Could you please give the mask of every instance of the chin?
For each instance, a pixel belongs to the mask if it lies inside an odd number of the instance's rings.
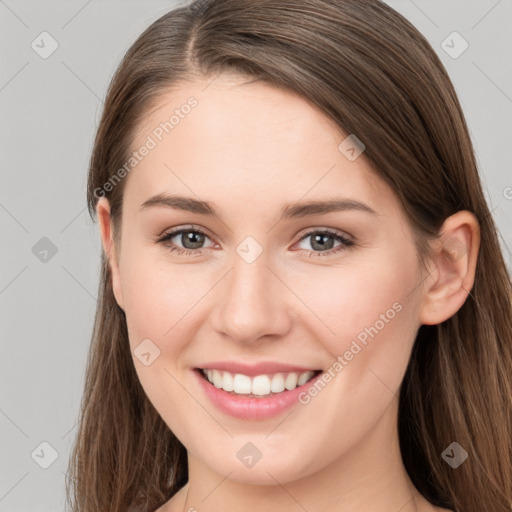
[[[276,485],[276,483],[284,484],[288,482],[294,481],[309,475],[314,470],[312,464],[310,464],[297,454],[297,462],[292,458],[281,452],[281,454],[267,451],[267,453],[262,453],[259,460],[256,459],[243,461],[243,451],[241,456],[242,462],[237,457],[229,459],[223,458],[223,462],[219,466],[217,458],[210,467],[214,472],[220,475],[229,475],[227,479],[245,484],[258,485]]]

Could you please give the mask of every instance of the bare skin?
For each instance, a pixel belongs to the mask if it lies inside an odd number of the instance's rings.
[[[346,135],[302,98],[260,83],[242,85],[243,79],[224,75],[213,80],[187,83],[167,94],[139,128],[133,149],[140,147],[154,128],[193,95],[199,104],[160,141],[126,178],[120,239],[114,244],[108,201],[102,197],[97,207],[103,246],[111,264],[116,300],[126,313],[131,351],[148,338],[161,352],[149,367],[134,356],[135,367],[143,388],[166,423],[188,450],[189,482],[157,512],[243,510],[247,512],[265,511],[424,512],[435,510],[413,487],[401,460],[396,422],[399,390],[419,326],[438,324],[458,312],[473,285],[479,239],[478,223],[472,213],[462,210],[446,220],[442,228],[443,240],[463,249],[455,259],[441,242],[433,242],[435,252],[427,272],[420,266],[410,226],[393,191],[371,170],[363,155],[352,162],[337,148]],[[204,394],[192,369],[206,362],[227,359],[248,362],[268,360],[298,364],[327,371],[367,327],[383,325],[368,342],[324,388],[306,404],[296,403],[288,413],[269,420],[249,421],[222,413]],[[284,205],[347,197],[369,206],[376,213],[355,209],[279,220]],[[181,211],[165,206],[140,207],[152,195],[177,194],[212,203],[217,215]],[[170,251],[171,245],[184,249],[182,235],[160,243],[162,234],[181,227],[205,231],[204,245],[193,254]],[[312,243],[312,234],[328,227],[355,242],[335,253],[341,242],[335,242],[328,256]],[[238,255],[235,248],[250,235],[263,250],[250,264]],[[241,463],[236,454],[249,441],[264,455],[250,468]]]

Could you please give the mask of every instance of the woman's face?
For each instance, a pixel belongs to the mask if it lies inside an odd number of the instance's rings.
[[[147,396],[198,465],[243,483],[286,483],[314,473],[367,444],[380,424],[395,428],[399,389],[421,319],[422,276],[410,228],[392,190],[370,170],[360,147],[338,131],[334,123],[300,97],[260,83],[242,85],[242,79],[224,74],[212,81],[186,83],[165,95],[139,128],[133,146],[138,161],[126,178],[123,202],[121,238],[113,264],[113,281],[117,302],[125,310],[134,365]],[[338,201],[340,208],[311,207],[310,203]],[[209,384],[198,369],[223,370],[210,373],[216,384]],[[159,242],[170,231],[188,230]],[[355,135],[364,142],[364,132]]]

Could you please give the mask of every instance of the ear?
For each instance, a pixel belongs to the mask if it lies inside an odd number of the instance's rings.
[[[124,310],[124,304],[121,283],[118,257],[114,240],[114,234],[110,214],[110,205],[108,199],[101,197],[98,201],[96,208],[97,217],[100,229],[102,245],[104,251],[108,259],[112,277],[112,287],[115,298],[120,308]]]
[[[480,229],[478,221],[475,215],[468,211],[464,210],[456,213],[446,219],[440,231],[440,237],[433,242],[433,255],[431,259],[434,266],[427,280],[420,315],[420,324],[431,325],[439,324],[451,317],[459,310],[464,303],[474,283],[475,273],[480,242]]]

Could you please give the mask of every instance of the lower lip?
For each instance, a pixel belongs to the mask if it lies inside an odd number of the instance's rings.
[[[281,414],[298,402],[298,396],[315,382],[322,374],[321,372],[303,385],[289,391],[284,391],[267,398],[258,398],[244,397],[244,395],[236,395],[217,388],[202,376],[202,370],[193,370],[200,385],[214,405],[223,412],[230,415],[241,419],[252,420],[262,420],[272,418]]]

